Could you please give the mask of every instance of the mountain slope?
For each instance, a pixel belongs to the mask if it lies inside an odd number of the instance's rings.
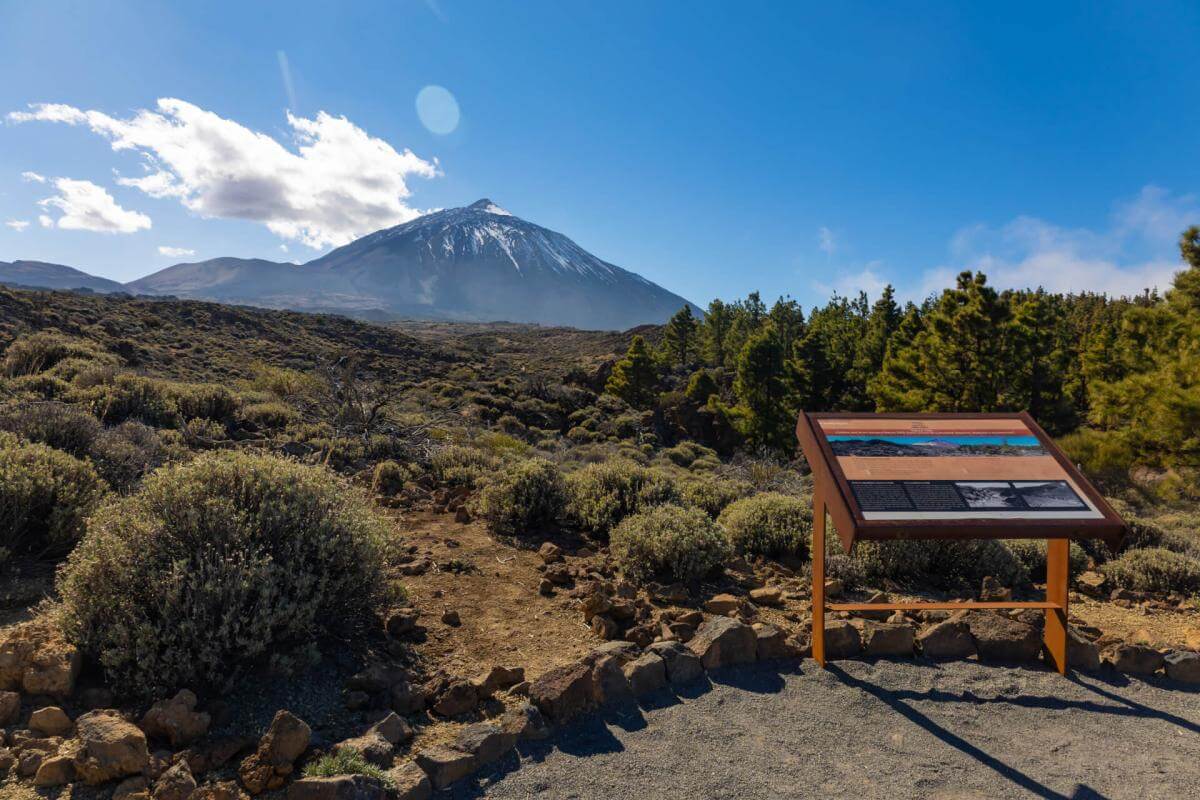
[[[90,275],[77,269],[68,266],[37,261],[18,260],[11,262],[0,262],[0,284],[53,289],[88,289],[99,292],[115,292],[124,291],[124,287],[118,282]]]
[[[363,237],[305,265],[325,275],[344,279],[342,302],[362,303],[373,298],[389,311],[405,315],[484,321],[503,320],[593,328],[626,328],[645,323],[662,322],[688,301],[631,272],[596,258],[564,235],[517,218],[485,198],[469,206],[432,213],[402,225]]]

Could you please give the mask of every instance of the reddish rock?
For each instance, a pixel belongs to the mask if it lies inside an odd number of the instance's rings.
[[[830,660],[853,658],[861,653],[861,639],[858,629],[844,620],[827,620],[824,635],[825,657]]]
[[[530,699],[551,721],[557,724],[567,721],[593,706],[595,701],[592,679],[592,668],[590,664],[581,661],[552,669],[533,681],[530,687]]]
[[[966,658],[976,654],[976,646],[969,627],[965,622],[946,620],[930,626],[917,637],[923,656],[933,659],[953,659]]]
[[[196,712],[197,698],[190,690],[181,690],[173,698],[155,703],[142,718],[141,727],[149,735],[169,742],[173,750],[183,747],[203,737],[208,731],[211,721],[210,715],[203,712]]]
[[[141,773],[149,763],[149,753],[145,734],[138,728],[125,720],[115,710],[99,710],[86,713],[76,720],[76,733],[79,743],[74,755],[74,767],[77,776],[86,783],[93,785]]]
[[[704,667],[709,670],[734,664],[753,662],[757,657],[757,640],[754,630],[749,626],[730,617],[714,616],[709,618],[701,625],[688,643],[688,648],[699,657]]]
[[[27,727],[43,736],[65,736],[71,732],[73,725],[69,717],[61,708],[54,706],[49,706],[35,710],[31,715]]]
[[[1151,675],[1165,666],[1165,660],[1163,654],[1151,647],[1138,644],[1119,644],[1108,653],[1108,659],[1116,670],[1126,673],[1144,675]]]
[[[914,651],[915,633],[913,628],[906,624],[896,624],[867,621],[862,628],[861,637],[865,654],[872,657],[911,657]]]
[[[476,764],[474,756],[469,753],[449,747],[437,746],[420,751],[416,755],[416,762],[427,774],[435,789],[441,790],[474,771]]]

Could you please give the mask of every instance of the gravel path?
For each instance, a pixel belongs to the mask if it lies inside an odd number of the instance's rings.
[[[514,754],[489,773],[447,795],[458,800],[481,797],[580,800],[819,798],[964,800],[978,798],[1191,798],[1200,794],[1200,691],[1162,680],[1148,682],[1108,673],[1067,678],[1042,670],[991,667],[967,661],[936,666],[909,662],[839,662],[826,672],[807,660],[786,674],[762,665],[726,670],[681,696],[662,694],[641,705],[581,721],[550,741],[522,751],[520,767]]]

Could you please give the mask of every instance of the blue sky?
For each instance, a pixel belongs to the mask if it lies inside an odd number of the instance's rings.
[[[905,297],[920,297],[965,267],[985,268],[998,284],[1129,291],[1164,282],[1178,265],[1174,242],[1185,223],[1200,222],[1200,61],[1200,6],[1194,3],[909,3],[412,2],[394,3],[0,3],[0,239],[0,260],[27,258],[65,263],[114,279],[129,280],[173,263],[227,255],[305,261],[353,234],[433,208],[463,205],[485,196],[526,219],[565,233],[594,253],[702,303],[759,289],[768,300],[787,293],[807,303],[891,280]],[[458,105],[458,120],[437,89],[424,125],[415,100],[428,86],[443,87]]]

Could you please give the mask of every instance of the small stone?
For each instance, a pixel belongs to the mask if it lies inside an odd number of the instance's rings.
[[[843,595],[845,590],[844,583],[841,579],[834,579],[825,580],[824,587],[824,592],[827,597],[832,598],[837,598]]]
[[[139,775],[133,777],[127,778],[119,783],[113,790],[112,800],[141,800],[149,797],[149,783],[144,776]]]
[[[290,784],[287,791],[287,800],[386,800],[388,793],[379,781],[370,777],[356,774],[325,777],[304,777]]]
[[[63,710],[56,706],[49,706],[35,710],[31,715],[27,726],[32,730],[44,736],[65,736],[71,731],[73,726],[71,720]]]
[[[391,770],[387,773],[392,782],[395,793],[395,800],[429,800],[432,793],[432,785],[427,774],[414,762],[407,762],[402,765]]]
[[[634,696],[640,696],[658,690],[666,686],[667,682],[667,675],[664,661],[657,653],[648,652],[625,664],[623,668],[624,675]]]
[[[1083,636],[1080,632],[1073,628],[1068,628],[1067,643],[1067,659],[1069,667],[1076,670],[1092,672],[1099,670],[1101,666],[1100,649],[1096,644]]]
[[[659,656],[663,660],[666,670],[668,682],[676,686],[687,684],[700,678],[704,673],[704,667],[699,657],[692,651],[680,643],[671,641],[653,643],[647,648],[649,652]]]
[[[434,712],[444,717],[453,717],[467,712],[475,708],[478,702],[477,692],[470,682],[456,678],[442,693],[432,707]]]
[[[618,656],[605,656],[596,661],[593,667],[593,695],[596,702],[601,704],[621,702],[632,697],[632,691],[623,671],[623,662]]]
[[[1012,592],[1011,588],[1005,587],[993,576],[985,576],[982,582],[979,599],[984,602],[1007,602],[1012,600]]]
[[[1109,652],[1109,659],[1115,669],[1121,672],[1132,674],[1147,675],[1152,674],[1163,667],[1165,663],[1164,656],[1157,650],[1148,646],[1137,644],[1119,644]]]
[[[562,562],[564,559],[561,548],[552,542],[544,542],[537,551],[544,564],[550,564]]]
[[[311,737],[311,727],[287,710],[280,710],[275,715],[265,735],[260,739],[256,752],[243,760],[237,771],[242,784],[250,794],[256,795],[268,790],[280,788],[293,770],[293,764],[308,747]]]
[[[441,619],[442,623],[451,627],[458,627],[462,624],[459,612],[455,610],[446,610],[442,615]]]
[[[519,740],[539,740],[547,738],[551,734],[551,729],[538,708],[530,703],[524,702],[506,710],[499,719],[499,723],[504,730],[517,736]]]
[[[759,606],[775,607],[783,606],[783,593],[778,587],[763,587],[750,590],[750,600]]]
[[[11,691],[0,691],[0,727],[4,727],[16,722],[20,714],[21,700],[20,696],[17,692]]]
[[[729,665],[752,662],[757,658],[757,641],[753,628],[730,617],[714,616],[706,620],[698,629],[688,644],[688,648],[699,657],[703,666],[709,670]]]
[[[1086,571],[1075,577],[1075,584],[1081,593],[1094,597],[1103,597],[1105,594],[1106,577],[1101,573],[1094,571]]]
[[[756,638],[756,654],[758,660],[772,660],[786,658],[796,657],[796,648],[788,642],[786,632],[773,625],[762,623],[756,623],[753,627]]]
[[[475,768],[475,757],[469,753],[443,746],[436,746],[416,753],[416,763],[426,772],[435,789],[445,789],[455,781],[470,774]]]
[[[480,696],[490,696],[495,692],[510,688],[524,681],[524,669],[520,667],[513,667],[493,666],[487,673],[477,678],[472,682]]]
[[[197,784],[190,770],[186,761],[180,761],[165,771],[155,783],[153,794],[154,800],[188,800],[196,788]]]
[[[606,640],[613,640],[620,635],[620,629],[616,622],[610,617],[604,614],[600,614],[591,618],[590,626],[594,634],[600,638]]]
[[[149,762],[149,753],[145,734],[138,728],[125,720],[115,710],[99,710],[86,713],[76,720],[76,734],[79,740],[79,746],[73,759],[76,775],[91,786],[120,778],[141,773]]]
[[[559,563],[548,565],[544,574],[545,579],[550,581],[553,585],[568,586],[574,581],[569,570],[565,564]]]
[[[425,695],[418,687],[414,687],[408,680],[401,680],[391,686],[390,691],[390,707],[398,713],[403,714],[417,713],[425,708]]]
[[[1164,660],[1167,677],[1173,680],[1189,683],[1200,683],[1200,653],[1185,651],[1176,651],[1167,655]]]
[[[481,722],[467,726],[460,731],[454,742],[454,748],[472,754],[475,760],[476,767],[492,763],[500,758],[515,746],[518,736],[505,730],[500,726],[489,722]]]
[[[976,654],[976,646],[969,627],[965,622],[946,620],[930,626],[917,637],[923,656],[933,659],[955,659],[966,658]]]
[[[576,716],[594,705],[594,696],[592,678],[592,668],[590,664],[580,661],[554,668],[545,673],[532,682],[530,689],[530,699],[553,723],[562,723]]]
[[[739,609],[742,601],[734,595],[728,594],[718,594],[709,599],[704,605],[704,610],[711,614],[722,615],[730,613]]]
[[[985,661],[1002,662],[1031,662],[1037,660],[1042,650],[1042,639],[1040,631],[1035,627],[999,614],[983,611],[970,611],[957,614],[952,619],[961,620],[967,624],[974,639],[980,658]]]
[[[211,721],[210,714],[194,711],[198,700],[190,690],[182,690],[169,700],[159,701],[150,708],[142,718],[141,725],[148,735],[168,741],[173,749],[179,749],[203,737],[208,731]]]
[[[856,657],[861,652],[861,641],[858,629],[845,620],[830,620],[826,622],[824,635],[825,657],[830,660]]]
[[[401,608],[390,613],[385,622],[385,627],[389,635],[397,639],[402,638],[414,632],[418,626],[419,612],[412,608]]]
[[[695,635],[696,628],[692,625],[681,622],[674,622],[668,623],[664,622],[661,627],[661,635],[664,640],[673,640],[685,643],[689,642]]]
[[[865,654],[872,657],[911,657],[914,650],[915,633],[913,628],[906,624],[881,623],[869,620],[864,625],[861,636]]]
[[[547,579],[543,579],[539,582],[538,591],[540,595],[547,596],[553,596],[555,589],[555,584]]]
[[[878,611],[870,610],[853,612],[855,616],[865,619],[872,619],[878,621],[886,621],[893,611],[886,609],[882,609]],[[875,591],[869,596],[865,602],[869,604],[886,604],[890,603],[890,599],[886,593],[879,591]]]
[[[75,774],[74,766],[71,758],[67,756],[53,756],[42,760],[36,772],[33,782],[36,787],[55,787],[67,784],[74,780]]]

